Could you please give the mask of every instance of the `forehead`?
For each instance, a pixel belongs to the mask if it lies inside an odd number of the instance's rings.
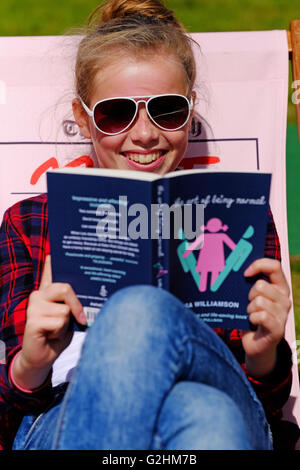
[[[151,56],[139,58],[133,57],[120,57],[111,64],[101,67],[95,75],[90,95],[91,102],[115,96],[147,96],[159,94],[173,93],[186,94],[188,87],[186,81],[186,76],[182,67],[175,58],[170,55],[164,54],[155,57]]]

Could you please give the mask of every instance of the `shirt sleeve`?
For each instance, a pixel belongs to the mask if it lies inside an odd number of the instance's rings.
[[[30,293],[39,286],[40,273],[47,251],[47,237],[42,241],[42,236],[46,231],[47,218],[45,205],[32,199],[25,202],[16,204],[4,214],[3,222],[0,229],[0,321],[1,329],[0,333],[1,345],[5,345],[5,353],[0,365],[0,444],[4,447],[12,443],[12,440],[24,414],[39,412],[48,403],[52,393],[51,380],[35,392],[30,394],[23,392],[15,387],[9,379],[9,366],[16,353],[21,349],[26,318],[26,312]]]

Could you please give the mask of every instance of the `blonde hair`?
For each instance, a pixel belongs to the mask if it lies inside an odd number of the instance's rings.
[[[88,105],[95,76],[99,69],[110,64],[113,58],[130,54],[135,57],[141,58],[153,53],[161,52],[171,54],[182,67],[185,73],[188,95],[192,92],[195,80],[196,72],[195,60],[192,49],[193,40],[189,37],[180,21],[176,19],[172,11],[166,8],[161,0],[108,0],[96,8],[88,18],[85,35],[79,44],[75,67],[75,86],[76,92]]]

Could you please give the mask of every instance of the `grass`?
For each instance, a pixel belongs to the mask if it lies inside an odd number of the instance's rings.
[[[296,334],[296,340],[300,341],[300,256],[291,256],[290,259],[291,273],[292,289],[294,309],[295,326]],[[299,379],[300,377],[300,352],[298,346],[297,351],[298,363]]]
[[[294,19],[300,19],[299,0],[238,0],[168,0],[167,4],[181,20],[190,32],[238,31],[257,30],[289,29],[290,21]],[[60,35],[83,24],[91,11],[99,4],[99,0],[0,0],[0,36]],[[296,323],[296,336],[300,340],[300,256],[291,256],[291,262],[294,304]],[[288,121],[293,124],[296,120],[295,108],[289,98]]]
[[[242,0],[244,1],[236,0],[174,0],[168,3],[178,14],[186,26],[191,31],[201,31],[205,32],[214,31],[235,31],[274,29],[288,29],[290,20],[299,17],[299,0]]]
[[[189,31],[196,32],[203,31],[234,31],[270,29],[288,29],[290,21],[300,16],[299,5],[299,0],[242,0],[193,0],[168,0],[167,4],[183,22]],[[0,11],[0,35],[53,35],[62,34],[71,27],[81,26],[90,12],[99,4],[99,0],[47,0],[43,1],[37,0],[1,0]]]
[[[295,315],[296,337],[300,341],[300,255],[297,256],[291,256],[290,259],[291,271],[293,291],[294,311]]]

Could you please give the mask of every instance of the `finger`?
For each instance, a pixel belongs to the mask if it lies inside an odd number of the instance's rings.
[[[271,334],[274,339],[281,339],[284,333],[285,326],[285,322],[280,318],[276,317],[274,323],[274,317],[268,312],[264,310],[260,310],[262,311],[257,311],[253,313],[249,316],[249,320],[252,325],[263,328]]]
[[[263,312],[267,315],[270,322],[268,326],[270,330],[276,329],[280,326],[285,325],[287,319],[287,315],[288,311],[280,306],[263,297],[257,297],[248,305],[247,310],[249,315],[249,319],[252,324],[252,315]],[[262,325],[266,327],[266,324]]]
[[[260,296],[265,297],[274,302],[278,302],[285,308],[289,309],[291,305],[291,300],[290,302],[289,296],[276,286],[264,280],[261,279],[256,282],[250,290],[248,297],[251,302],[255,297]]]
[[[66,304],[62,302],[45,302],[44,306],[43,307],[45,312],[44,318],[49,318],[47,317],[53,318],[57,317],[62,318],[66,318],[66,320],[69,320],[70,309],[69,305]]]
[[[42,290],[34,291],[30,294],[30,300],[27,312],[28,316],[38,318],[41,316],[54,315],[58,308],[62,314],[70,314],[71,311],[78,322],[84,325],[87,323],[83,308],[81,303],[70,285],[62,283],[54,283]]]
[[[276,304],[270,300],[262,296],[257,296],[249,303],[247,307],[247,311],[249,314],[260,311],[264,310],[265,311],[273,313],[271,314],[276,314]]]
[[[66,332],[70,333],[72,332],[68,332],[69,321],[65,321],[65,317],[51,317],[53,318],[48,317],[43,330],[45,332],[48,339],[55,339],[62,338],[65,334]]]
[[[262,296],[258,296],[247,306],[247,311],[249,314],[249,319],[252,324],[257,326],[259,325],[265,328],[277,337],[284,334],[285,327],[288,313],[288,309],[277,303],[273,302],[266,298]]]
[[[61,315],[62,316],[57,315],[49,316],[43,317],[42,321],[40,321],[33,325],[33,323],[29,321],[29,331],[34,328],[34,331],[39,331],[37,332],[42,333],[43,337],[50,339],[56,339],[60,338],[63,340],[67,332],[72,334],[72,331],[69,331],[69,316]]]
[[[261,280],[256,281],[254,285],[252,287],[249,292],[248,298],[251,302],[256,296],[260,295],[264,295],[271,300],[275,300],[276,295],[279,295],[279,291],[273,288],[275,287],[271,285],[271,284],[264,280],[260,279]]]
[[[268,258],[262,258],[255,261],[245,270],[244,275],[249,277],[254,276],[260,273],[268,274],[271,283],[275,285],[284,293],[288,295],[290,291],[289,286],[286,279],[281,267],[281,263],[277,260],[272,259]]]
[[[29,326],[33,325],[34,329],[43,329],[43,324],[45,319],[59,317],[66,318],[66,320],[69,320],[70,308],[69,306],[63,303],[49,302],[43,299],[39,299],[34,305],[29,306],[27,313],[27,320],[26,325]]]
[[[52,279],[51,260],[51,256],[49,255],[47,255],[45,259],[43,271],[41,279],[40,288],[41,290],[44,289],[52,284]]]
[[[86,318],[83,311],[83,307],[81,303],[75,293],[70,284],[66,283],[53,283],[44,292],[44,299],[49,302],[62,302],[67,305],[74,316],[79,323],[84,324],[86,323]]]

